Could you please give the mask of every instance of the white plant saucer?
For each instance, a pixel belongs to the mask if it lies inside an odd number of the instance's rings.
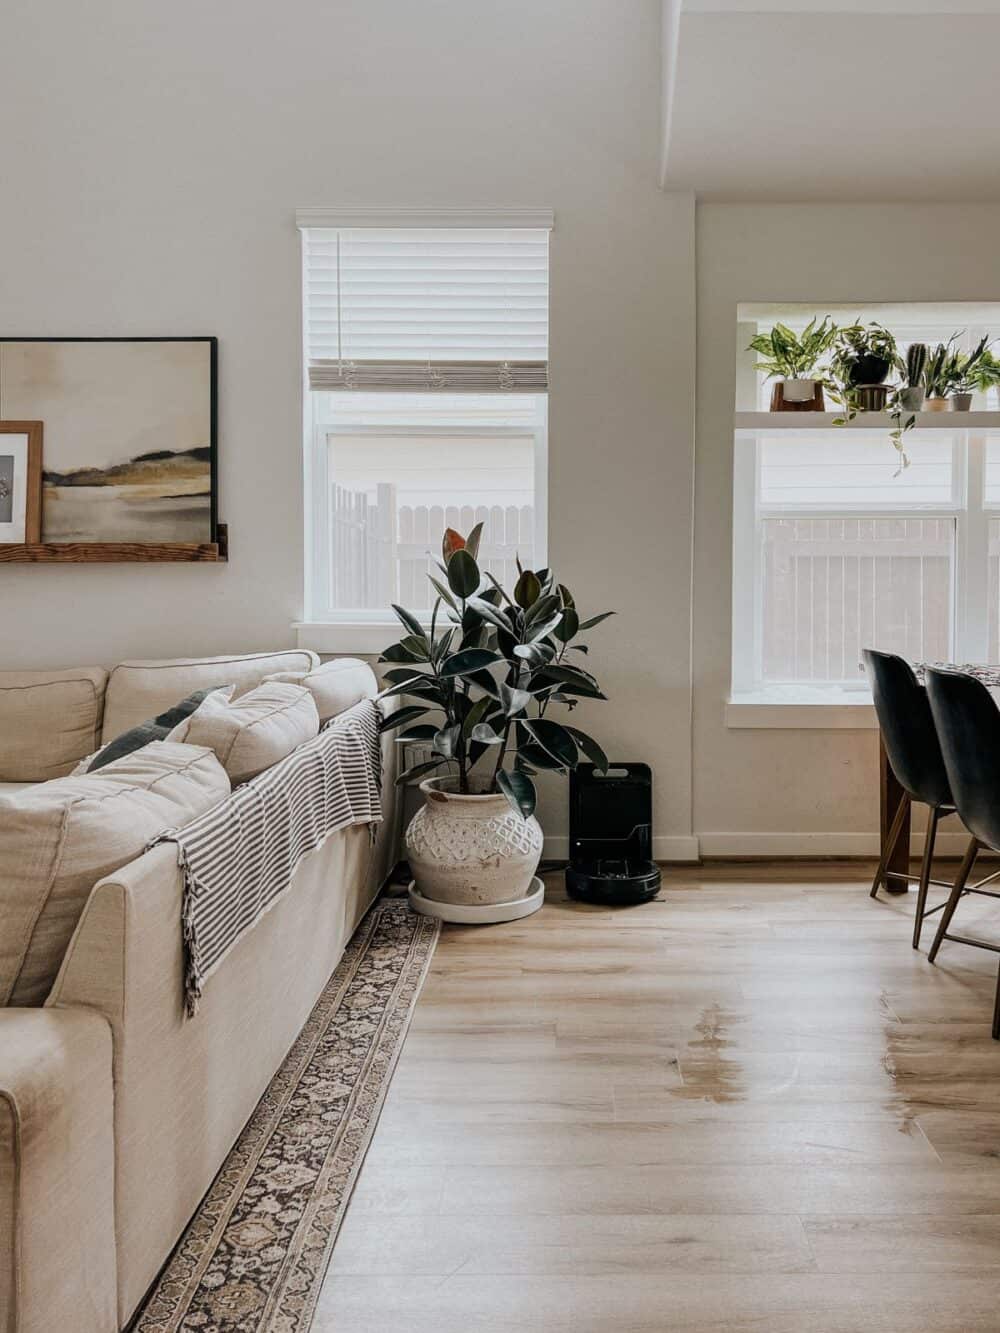
[[[540,909],[544,901],[544,883],[536,875],[531,882],[529,894],[522,899],[500,903],[479,905],[457,904],[429,899],[420,894],[412,880],[409,885],[408,894],[411,907],[418,913],[452,923],[465,924],[493,924],[513,921],[529,916]]]

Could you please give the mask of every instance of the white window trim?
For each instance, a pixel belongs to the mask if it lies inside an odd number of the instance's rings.
[[[304,619],[292,623],[299,645],[321,652],[379,653],[399,636],[399,623],[386,611],[337,611],[317,607],[317,552],[314,537],[318,530],[328,542],[326,503],[329,481],[327,451],[317,448],[316,395],[311,392],[304,372],[302,427],[304,446],[303,484],[304,488]],[[301,231],[313,228],[479,228],[488,229],[519,228],[552,231],[555,227],[555,213],[551,208],[536,206],[483,206],[449,207],[414,205],[379,207],[347,205],[300,207],[295,214],[295,226]],[[548,491],[548,410],[539,413],[535,424],[535,560],[542,565],[547,559]],[[303,247],[301,280],[302,340],[303,368],[309,365],[308,331],[306,318],[308,282],[306,255]]]
[[[483,437],[524,438],[529,428],[525,424],[507,425],[460,424],[453,421],[438,425],[428,422],[415,426],[351,424],[343,417],[314,419],[317,395],[307,393],[304,407],[311,446],[306,452],[306,557],[305,618],[293,624],[300,645],[321,652],[347,651],[381,652],[400,636],[399,622],[385,609],[338,609],[321,604],[317,566],[327,568],[329,561],[329,517],[327,510],[330,483],[328,437],[332,434],[394,436],[410,439],[424,435],[440,438],[469,436],[470,430]],[[538,410],[531,428],[534,440],[535,561],[542,568],[548,559],[548,439],[547,410]]]
[[[322,654],[347,654],[357,656],[377,656],[400,638],[404,631],[397,620],[387,620],[383,619],[370,621],[346,620],[335,623],[305,620],[292,622],[292,628],[296,632],[296,646]]]
[[[744,436],[735,439],[732,614],[732,688],[724,710],[727,728],[869,729],[877,725],[869,691],[861,681],[856,689],[840,683],[807,682],[760,686],[757,668],[761,646],[761,585],[756,501],[760,453],[758,440]],[[851,507],[850,514],[893,518],[950,517],[955,520],[952,615],[952,655],[956,661],[985,661],[989,653],[987,607],[989,567],[989,524],[999,511],[984,502],[987,437],[981,428],[957,429],[952,503],[916,505],[898,509]],[[838,517],[847,513],[824,507],[769,505],[760,512],[766,516],[783,512]]]
[[[725,724],[728,729],[766,729],[869,730],[878,727],[869,691],[861,690],[859,703],[834,701],[805,703],[788,700],[781,702],[751,696],[730,698],[725,707]]]
[[[457,228],[462,229],[479,227],[489,229],[520,227],[530,229],[555,229],[555,214],[550,208],[487,206],[450,208],[413,206],[402,206],[379,208],[359,206],[300,207],[295,216],[297,229],[320,228]]]
[[[727,728],[832,729],[868,730],[878,726],[866,682],[846,688],[842,683],[802,682],[798,700],[794,684],[760,688],[756,669],[761,653],[760,593],[760,554],[756,540],[759,443],[750,436],[764,414],[759,408],[762,377],[753,369],[753,358],[745,353],[748,341],[758,330],[758,322],[744,318],[737,324],[736,403],[756,409],[735,412],[731,688],[724,710]],[[899,518],[936,516],[955,518],[952,612],[952,656],[959,661],[985,661],[989,654],[988,601],[990,519],[1000,517],[1000,506],[986,507],[984,497],[986,466],[986,432],[1000,430],[1000,413],[990,411],[934,423],[959,434],[951,504],[915,505],[904,510],[858,507],[850,512]],[[970,344],[988,330],[971,313],[963,320],[956,311],[957,327],[964,326]],[[816,423],[778,416],[769,425],[793,430]],[[837,516],[825,507],[788,506],[784,512]],[[858,418],[849,425],[863,430],[869,423]],[[768,506],[765,512],[778,514],[782,506]],[[935,313],[948,303],[929,303]],[[912,317],[922,321],[927,312],[921,311]],[[879,317],[874,307],[865,317]],[[750,654],[740,651],[750,643]]]

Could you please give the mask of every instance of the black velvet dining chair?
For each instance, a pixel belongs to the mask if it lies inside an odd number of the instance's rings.
[[[904,794],[889,832],[871,888],[871,896],[876,897],[879,888],[888,878],[887,866],[890,862],[912,802],[924,803],[929,809],[924,851],[920,872],[912,941],[913,948],[919,948],[923,919],[928,915],[941,910],[943,903],[927,912],[926,901],[930,883],[950,889],[950,883],[931,878],[935,842],[939,821],[956,810],[926,691],[918,681],[909,663],[899,656],[871,649],[863,649],[863,659],[888,760]]]
[[[1000,944],[950,933],[949,928],[960,899],[969,892],[997,898],[1000,894],[982,887],[1000,875],[999,871],[970,888],[967,882],[981,848],[1000,851],[1000,710],[986,687],[974,677],[955,671],[928,668],[926,674],[927,694],[957,812],[971,834],[969,846],[944,909],[928,957],[933,963],[944,939],[1000,953]],[[998,973],[992,1032],[994,1038],[1000,1040],[1000,977]]]

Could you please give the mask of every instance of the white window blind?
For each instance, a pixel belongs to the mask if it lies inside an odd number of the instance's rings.
[[[548,229],[541,227],[334,227],[304,226],[305,340],[309,387],[314,391],[461,392],[546,392],[548,376]]]

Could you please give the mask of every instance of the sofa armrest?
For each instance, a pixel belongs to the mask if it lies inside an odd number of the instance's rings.
[[[84,1009],[0,1009],[0,1333],[45,1333],[72,1329],[74,1333],[114,1333],[117,1328],[113,1183],[114,1173],[111,1027],[100,1015]]]

